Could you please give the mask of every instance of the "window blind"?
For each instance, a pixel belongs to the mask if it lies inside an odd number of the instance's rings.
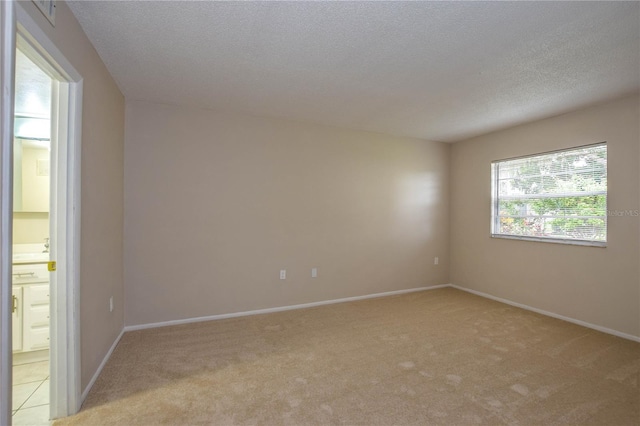
[[[588,242],[606,242],[607,228],[607,143],[598,144],[518,158],[496,161],[492,163],[492,235],[535,239],[579,241]]]

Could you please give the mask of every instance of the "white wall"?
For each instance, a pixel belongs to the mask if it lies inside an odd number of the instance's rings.
[[[640,97],[634,95],[556,117],[508,129],[454,144],[452,148],[452,175],[451,236],[452,252],[451,277],[454,284],[617,331],[640,337],[640,261],[639,217],[634,215],[608,216],[608,247],[603,248],[490,238],[491,191],[490,186],[491,161],[606,141],[608,145],[608,210],[613,211],[640,211],[639,196]]]
[[[49,238],[49,213],[39,212],[14,212],[13,223],[13,244],[42,244],[44,248],[45,238]]]
[[[220,114],[210,111],[128,101],[126,117],[125,168],[125,253],[126,325],[134,325],[295,304],[448,283],[448,253],[449,145],[433,142],[245,116]],[[279,281],[278,270],[287,268],[287,280]],[[310,278],[311,267],[319,267],[319,278]],[[440,265],[433,266],[433,256],[440,256]]]

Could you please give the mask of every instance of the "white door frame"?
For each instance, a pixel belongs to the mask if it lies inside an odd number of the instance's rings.
[[[36,54],[31,59],[54,78],[53,101],[61,115],[52,117],[52,153],[51,176],[55,192],[51,194],[52,206],[50,219],[51,227],[51,259],[57,261],[57,271],[51,275],[51,328],[50,357],[51,383],[50,396],[51,418],[58,418],[76,413],[81,406],[79,297],[80,285],[80,203],[81,128],[83,80],[80,75],[28,13],[19,2],[10,1],[15,4],[14,50],[17,45],[27,54],[31,52]],[[6,170],[13,171],[12,159],[3,157],[1,166],[3,197],[5,197],[5,180]],[[6,244],[11,251],[11,237],[3,232],[1,246],[2,262],[10,261],[11,255],[2,250]],[[10,292],[11,282],[4,282],[6,273],[2,270],[3,304],[5,293]],[[13,141],[11,137],[5,140],[3,127],[2,150],[12,149]],[[12,211],[1,204],[2,221],[6,213],[11,219]],[[8,118],[3,108],[3,118],[12,123],[13,110]],[[5,316],[10,315],[10,311],[2,314],[2,324],[6,323]],[[0,424],[4,423],[4,413],[0,413]],[[3,355],[2,368],[7,363]],[[3,63],[7,53],[3,51]],[[12,195],[12,185],[8,193]]]
[[[2,95],[0,101],[0,248],[0,396],[0,425],[11,425],[12,394],[11,390],[12,372],[11,308],[12,304],[11,292],[12,226],[13,194],[13,127],[15,43],[15,9],[13,1],[0,2],[0,52],[1,56],[0,77],[0,87]]]

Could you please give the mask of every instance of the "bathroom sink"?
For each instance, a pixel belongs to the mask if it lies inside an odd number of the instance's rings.
[[[19,263],[40,262],[45,262],[49,260],[49,253],[13,253],[13,263]]]

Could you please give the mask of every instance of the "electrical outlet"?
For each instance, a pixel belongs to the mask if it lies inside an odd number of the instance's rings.
[[[438,257],[434,257],[434,265],[438,265],[439,263],[439,259]]]
[[[286,278],[286,270],[284,269],[282,270],[280,270],[280,278],[281,280],[285,280]]]
[[[113,298],[114,297],[110,297],[109,302],[109,311],[112,312],[113,312],[114,307]]]
[[[318,272],[317,268],[312,268],[311,271],[311,277],[313,278],[317,278],[318,276]]]

